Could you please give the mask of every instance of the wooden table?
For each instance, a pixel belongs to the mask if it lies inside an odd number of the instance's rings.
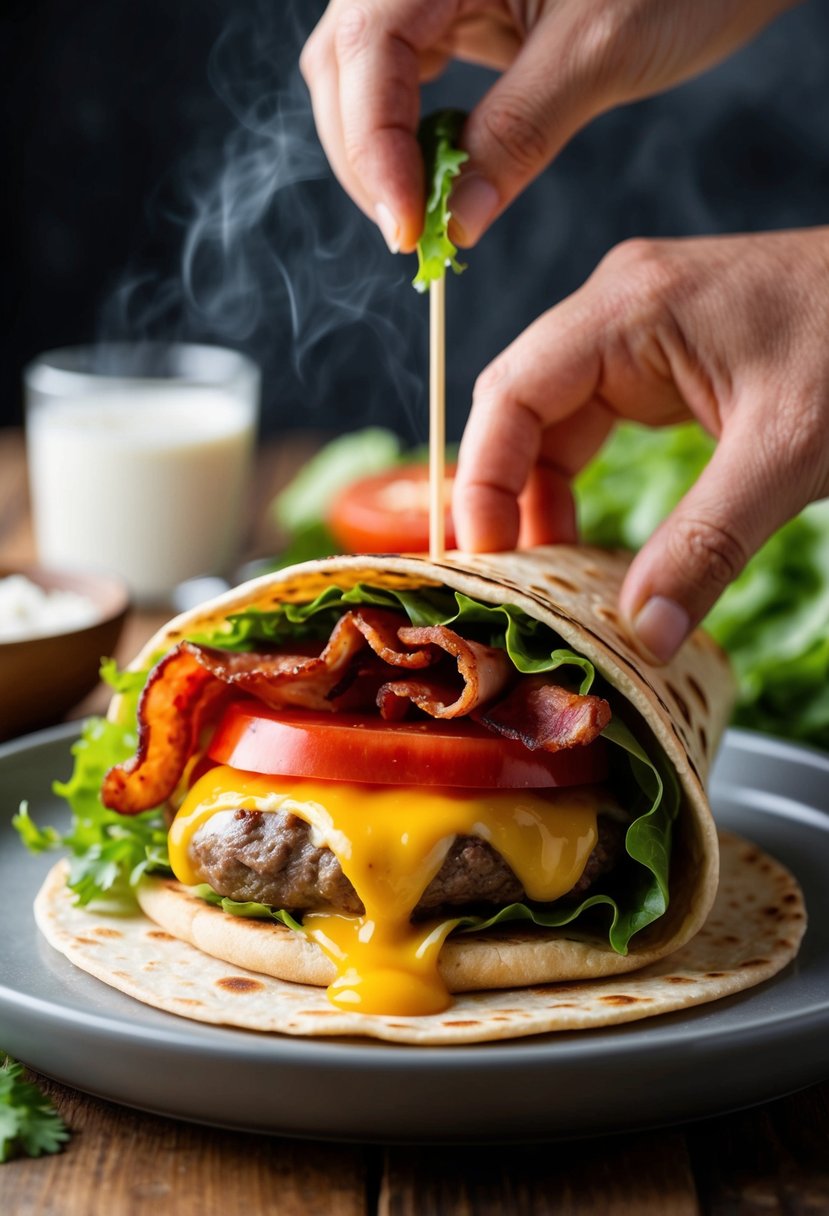
[[[685,1126],[581,1142],[519,1148],[387,1148],[303,1142],[203,1128],[126,1110],[39,1078],[72,1130],[72,1138],[62,1155],[0,1165],[0,1213],[7,1216],[139,1216],[163,1210],[173,1216],[225,1216],[229,1213],[286,1216],[499,1216],[588,1216],[813,1216],[829,1212],[829,1082],[754,1109]],[[0,432],[0,563],[26,563],[33,555],[22,441],[18,432]],[[319,442],[316,436],[301,436],[267,446],[260,454],[252,499],[251,556],[271,552],[278,541],[264,509],[274,491]],[[125,661],[161,621],[158,615],[135,613],[128,623],[117,657]],[[107,694],[100,689],[73,714],[102,708]],[[332,1097],[347,1106],[347,1093]]]

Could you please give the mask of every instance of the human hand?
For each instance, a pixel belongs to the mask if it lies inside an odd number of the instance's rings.
[[[712,65],[745,41],[796,0],[332,0],[301,55],[301,67],[310,91],[319,135],[332,167],[349,194],[379,225],[392,251],[412,251],[422,228],[424,205],[423,167],[417,139],[420,81],[436,76],[453,56],[503,70],[503,74],[470,114],[460,143],[470,157],[452,194],[453,240],[470,246],[583,124],[612,106],[661,91]]]
[[[620,596],[620,607],[645,651],[666,662],[763,542],[806,504],[829,493],[829,227],[802,231],[707,239],[627,242],[612,250],[581,289],[537,320],[480,375],[461,447],[452,503],[459,547],[478,552],[577,539],[570,480],[601,445],[616,421],[625,417],[657,427],[694,417],[720,441],[699,479],[632,562]]]

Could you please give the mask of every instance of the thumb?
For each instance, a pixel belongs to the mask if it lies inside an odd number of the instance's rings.
[[[765,540],[808,502],[809,496],[802,469],[795,469],[790,450],[769,442],[754,412],[740,423],[726,430],[700,478],[633,560],[620,595],[620,607],[643,651],[658,662],[667,662]]]
[[[577,130],[602,108],[597,86],[592,89],[588,78],[594,74],[584,55],[573,54],[571,37],[563,20],[555,10],[537,23],[508,71],[504,73],[471,112],[465,125],[462,143],[469,156],[451,196],[452,238],[463,246],[473,245],[499,214],[550,161]]]

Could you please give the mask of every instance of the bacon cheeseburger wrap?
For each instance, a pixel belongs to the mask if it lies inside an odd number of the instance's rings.
[[[427,1044],[483,1040],[623,1021],[707,1001],[762,981],[795,955],[805,921],[799,889],[789,874],[746,842],[725,838],[718,909],[706,926],[717,894],[720,850],[704,787],[710,762],[729,712],[733,690],[726,658],[703,633],[696,633],[667,668],[650,667],[630,646],[614,609],[627,559],[607,552],[577,547],[552,547],[501,555],[449,557],[441,563],[413,556],[340,557],[298,566],[254,581],[175,619],[152,639],[124,676],[102,731],[118,751],[107,770],[90,735],[78,746],[76,774],[64,790],[76,799],[72,867],[56,866],[36,904],[45,937],[79,966],[151,1005],[198,1019],[291,1034],[360,1034]],[[108,864],[114,891],[121,841],[142,914],[108,920],[95,885]],[[84,867],[84,814],[105,825],[91,869]],[[89,811],[78,772],[96,766],[104,810]]]

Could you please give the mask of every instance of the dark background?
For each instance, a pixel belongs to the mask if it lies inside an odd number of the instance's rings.
[[[21,420],[20,370],[35,353],[52,347],[115,337],[184,338],[224,343],[250,351],[264,367],[264,430],[318,425],[343,430],[372,421],[390,425],[415,442],[426,436],[426,301],[408,288],[412,260],[393,257],[329,175],[314,136],[307,99],[295,67],[299,47],[323,6],[319,0],[141,0],[5,0],[0,25],[2,172],[2,291],[0,295],[0,425]],[[607,114],[581,133],[469,256],[469,271],[449,284],[449,430],[459,434],[477,372],[541,311],[580,285],[610,246],[631,235],[685,235],[819,224],[829,218],[829,6],[813,0],[789,12],[730,62],[672,93]],[[489,81],[485,72],[457,65],[427,91],[425,109],[449,103],[468,108]]]

